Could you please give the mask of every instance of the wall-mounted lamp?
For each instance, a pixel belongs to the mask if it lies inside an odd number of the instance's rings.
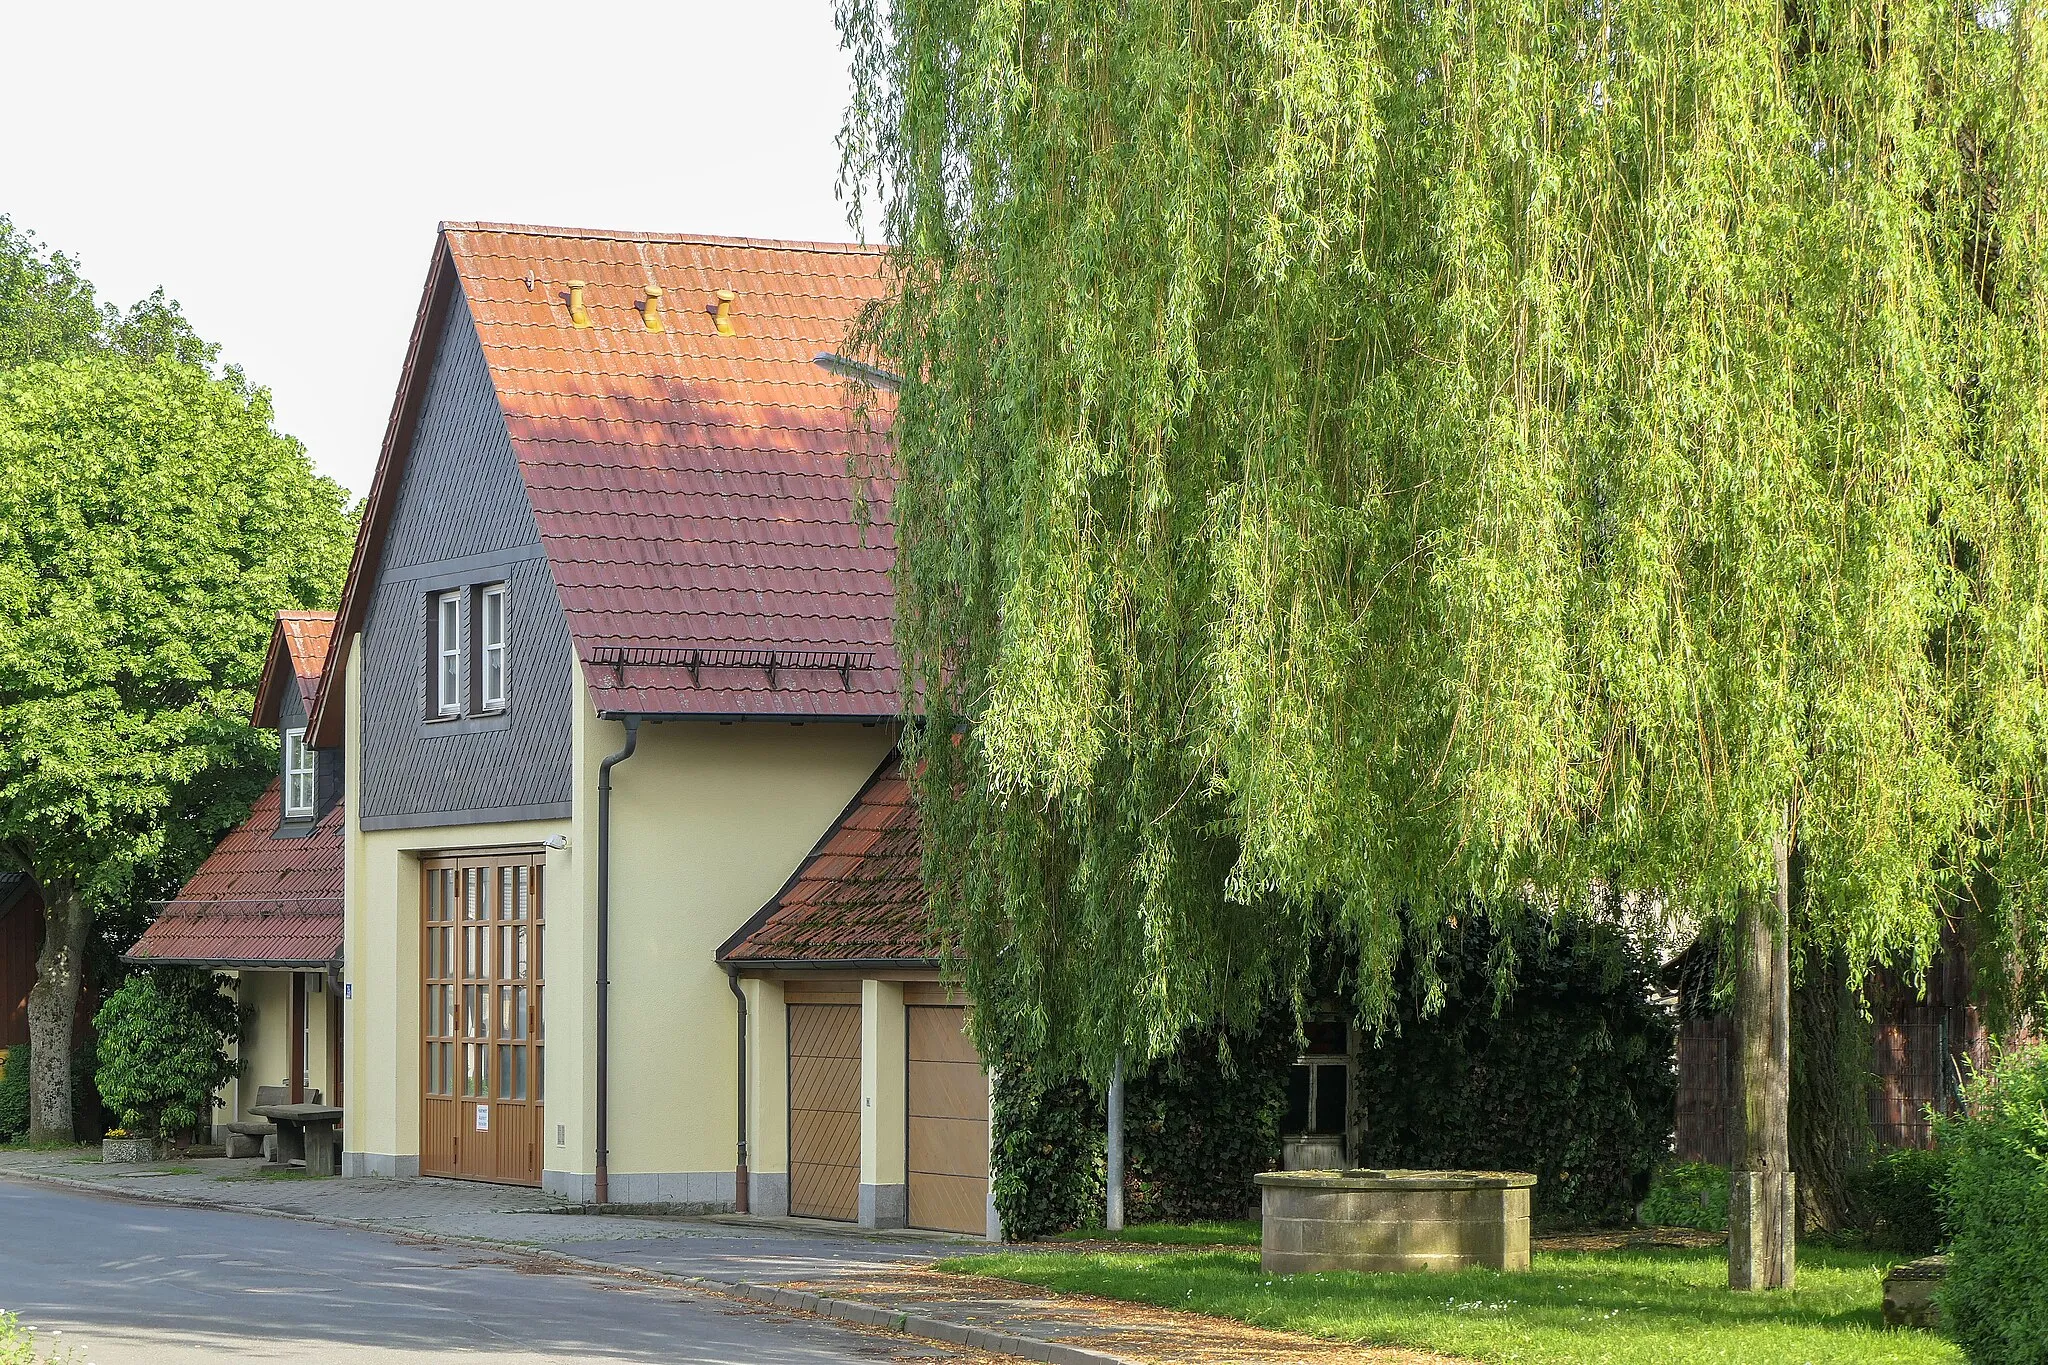
[[[562,850],[568,846],[568,839],[565,835],[555,834],[542,841],[544,847],[551,850]]]

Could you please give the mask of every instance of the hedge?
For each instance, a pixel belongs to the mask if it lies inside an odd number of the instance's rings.
[[[1949,1269],[1940,1297],[1944,1322],[1971,1361],[1983,1365],[2041,1365],[2048,1360],[2048,1048],[2036,1047],[2007,1053],[1965,1090],[1966,1115],[1936,1118],[1938,1141],[1950,1164],[1943,1206],[1951,1236]]]

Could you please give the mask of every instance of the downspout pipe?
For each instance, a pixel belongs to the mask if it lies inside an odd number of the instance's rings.
[[[625,742],[622,748],[601,761],[598,785],[596,1045],[596,1158],[594,1202],[601,1205],[608,1203],[609,992],[609,966],[610,856],[612,769],[634,755],[642,717],[634,715],[624,716]]]
[[[735,1174],[735,1213],[750,1214],[748,1127],[748,1051],[747,1046],[748,1004],[735,967],[727,965],[729,986],[736,1002],[737,1024],[737,1148]]]

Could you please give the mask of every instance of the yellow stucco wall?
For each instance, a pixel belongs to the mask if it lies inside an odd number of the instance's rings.
[[[641,725],[638,752],[613,772],[610,1165],[614,1200],[729,1200],[737,1130],[735,1002],[713,954],[786,880],[891,749],[895,730],[882,725],[652,722]],[[573,731],[574,815],[568,820],[363,832],[352,802],[360,788],[359,649],[351,649],[348,673],[346,927],[348,1148],[372,1158],[351,1170],[403,1174],[419,1150],[419,1020],[420,858],[436,852],[541,844],[559,834],[567,846],[547,852],[545,994],[548,1075],[543,1163],[550,1188],[585,1196],[595,1167],[597,784],[601,760],[624,745],[624,725],[598,718],[581,687]],[[753,1096],[757,1170],[785,1168],[781,1098]],[[774,1008],[757,1011],[756,1047],[785,1051],[778,990]],[[630,1176],[720,1173],[726,1186],[634,1183]]]
[[[736,1003],[713,953],[780,888],[893,747],[894,729],[884,725],[691,722],[643,724],[637,754],[613,770],[611,1172],[731,1172],[735,1164],[737,1125]],[[580,773],[576,843],[595,850],[597,765],[624,742],[624,725],[597,719],[585,702],[577,729],[576,755]],[[772,1123],[753,1161],[763,1171],[780,1138]],[[594,1137],[579,1145],[571,1172],[594,1168]],[[586,867],[589,904],[595,898],[594,857]],[[787,1046],[757,1032],[754,1046]],[[551,1052],[555,1044],[554,996],[549,1021]],[[589,950],[595,960],[595,921],[589,926]],[[697,1198],[677,1189],[661,1198]],[[586,1019],[594,1031],[594,991]]]

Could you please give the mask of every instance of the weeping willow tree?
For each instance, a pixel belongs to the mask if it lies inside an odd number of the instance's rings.
[[[2048,727],[2048,82],[2040,8],[1934,0],[1416,0],[839,0],[856,86],[844,136],[847,189],[892,244],[896,288],[861,339],[905,379],[894,419],[900,634],[927,724],[914,733],[930,897],[990,1026],[1090,1061],[1165,1047],[1193,1021],[1247,1019],[1261,998],[1296,984],[1330,935],[1353,951],[1366,1015],[1383,1013],[1403,943],[1427,950],[1461,917],[1580,912],[1598,892],[1633,891],[1728,930],[1740,951],[1750,1167],[1783,1166],[1787,940],[1863,967],[1925,963],[1947,905],[1974,905],[1981,933],[2039,964]]]

